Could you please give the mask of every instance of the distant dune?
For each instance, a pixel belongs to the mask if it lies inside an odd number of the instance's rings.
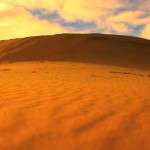
[[[145,69],[150,70],[150,41],[143,39],[134,37],[115,35],[93,34],[61,34],[59,35],[30,37],[26,38],[8,40],[4,41],[0,41],[0,62],[9,61],[7,62],[26,61],[61,61],[95,63],[109,65],[122,66],[126,67],[133,68]]]

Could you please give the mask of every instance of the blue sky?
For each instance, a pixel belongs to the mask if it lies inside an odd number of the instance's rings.
[[[32,10],[28,10],[31,14],[38,17],[38,18],[42,20],[46,20],[50,22],[52,21],[57,23],[64,27],[69,29],[70,28],[75,30],[73,31],[81,31],[87,29],[93,28],[97,28],[97,26],[95,22],[93,21],[83,21],[82,19],[78,19],[74,21],[68,21],[61,17],[61,15],[56,11],[44,13],[47,10],[41,9],[32,9],[34,10],[30,9]]]

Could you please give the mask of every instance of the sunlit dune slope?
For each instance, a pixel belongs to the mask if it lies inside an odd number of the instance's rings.
[[[39,61],[43,60],[48,61],[67,61],[78,62],[95,63],[108,65],[112,65],[143,69],[150,69],[150,41],[148,40],[133,37],[125,36],[114,35],[94,34],[61,34],[59,35],[32,37],[20,39],[16,39],[3,41],[0,41],[0,61]]]

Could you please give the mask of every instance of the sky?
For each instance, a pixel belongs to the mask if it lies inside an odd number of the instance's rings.
[[[134,36],[150,39],[150,0],[0,0],[0,40],[32,36],[45,35],[50,35],[64,33],[97,33],[114,34]]]

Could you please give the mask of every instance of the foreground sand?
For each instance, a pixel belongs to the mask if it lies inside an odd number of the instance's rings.
[[[142,150],[150,150],[150,145],[149,141],[150,137],[150,80],[150,71],[146,71],[130,68],[126,68],[110,66],[89,64],[60,62],[20,62],[9,64],[4,63],[0,65],[0,150]]]

